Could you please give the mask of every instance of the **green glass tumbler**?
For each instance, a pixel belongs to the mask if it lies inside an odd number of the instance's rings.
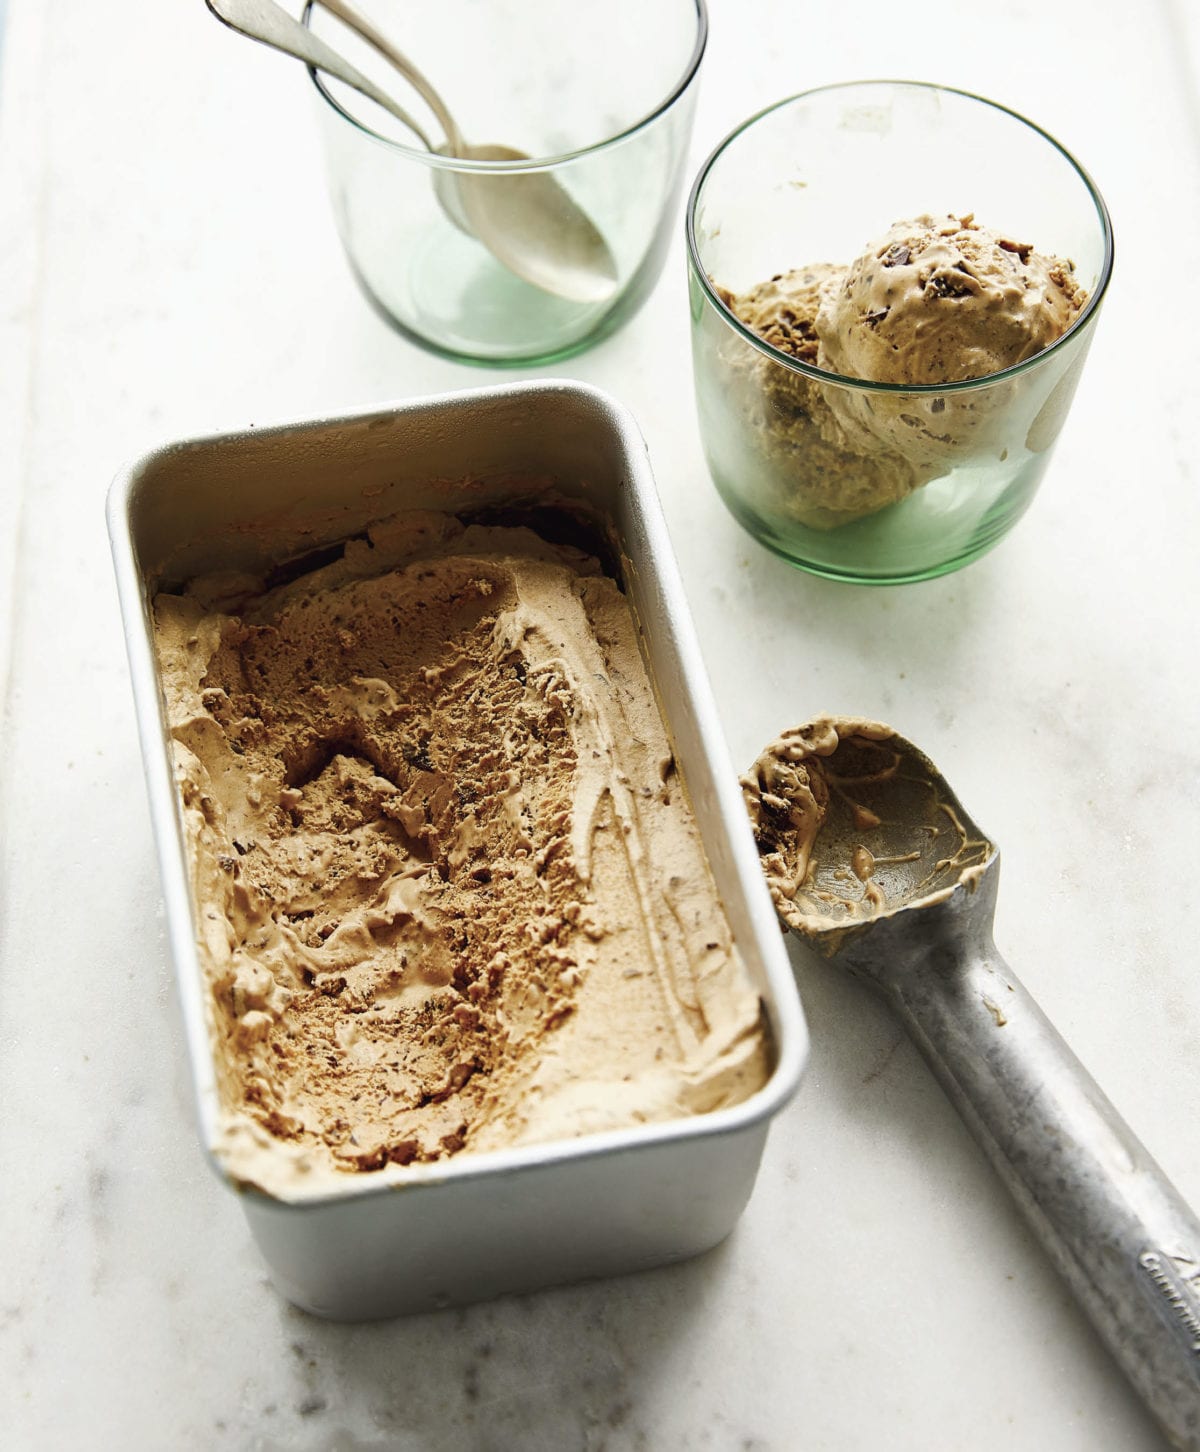
[[[309,3],[305,22],[417,117],[430,148],[395,118],[344,84],[312,71],[332,205],[346,257],[366,296],[387,319],[415,342],[442,355],[489,366],[545,364],[573,355],[614,331],[642,305],[661,272],[678,205],[708,27],[704,0],[608,0],[604,6],[578,6],[563,0],[442,0],[436,5],[398,7],[383,0],[358,0],[358,8],[432,82],[467,143],[522,153],[522,160],[445,155],[445,128],[394,68],[319,6]],[[603,297],[567,297],[519,275],[449,199],[482,179],[501,208],[533,178],[548,179],[599,234],[611,265]],[[550,219],[551,246],[559,245]]]
[[[1001,106],[963,92],[910,82],[854,82],[797,95],[753,117],[721,143],[696,178],[686,213],[694,378],[701,435],[713,481],[731,513],[763,544],[810,573],[862,583],[897,583],[933,577],[960,568],[996,545],[1030,506],[1070,407],[1111,272],[1113,251],[1108,211],[1089,177],[1062,147],[1036,126]],[[731,299],[796,268],[849,263],[895,222],[923,215],[960,217],[971,211],[981,225],[1027,239],[1041,254],[1071,261],[1088,300],[1065,332],[1042,351],[980,379],[918,386],[847,378],[775,347],[736,316]]]

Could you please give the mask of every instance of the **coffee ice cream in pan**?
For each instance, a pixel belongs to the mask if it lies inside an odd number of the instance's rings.
[[[335,559],[282,582],[215,574],[155,600],[156,640],[185,829],[223,1109],[222,1161],[233,1177],[270,1189],[692,1115],[742,1102],[768,1079],[773,1055],[761,1005],[735,948],[637,644],[637,630],[624,594],[593,558],[517,527],[466,525],[448,513],[409,512],[374,527]]]

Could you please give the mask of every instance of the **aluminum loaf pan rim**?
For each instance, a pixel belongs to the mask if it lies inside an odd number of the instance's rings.
[[[809,1053],[808,1030],[737,785],[640,430],[626,408],[602,389],[568,380],[550,379],[450,391],[392,403],[175,440],[147,450],[117,473],[108,492],[106,511],[173,957],[204,1150],[216,1174],[234,1190],[297,1208],[419,1189],[426,1185],[508,1175],[525,1168],[596,1157],[683,1140],[740,1133],[773,1117],[796,1093]],[[275,439],[387,418],[396,422],[513,400],[581,404],[604,416],[619,447],[661,588],[681,605],[672,623],[673,642],[712,768],[719,808],[766,976],[775,1052],[774,1070],[762,1088],[737,1105],[687,1117],[510,1148],[475,1152],[433,1163],[396,1166],[334,1186],[275,1193],[236,1178],[218,1155],[221,1113],[205,995],[207,991],[196,948],[186,861],[179,830],[177,795],[167,750],[149,612],[149,586],[135,547],[134,512],[143,475],[167,457],[182,450],[217,450],[236,443],[268,448]]]

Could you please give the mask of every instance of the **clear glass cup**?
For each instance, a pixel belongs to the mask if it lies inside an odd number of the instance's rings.
[[[603,6],[575,6],[567,0],[438,0],[437,4],[399,7],[394,0],[359,0],[358,8],[432,82],[468,144],[513,147],[534,161],[468,161],[431,152],[395,118],[342,83],[313,71],[331,196],[341,240],[362,289],[385,317],[416,342],[446,356],[487,365],[538,365],[567,357],[608,335],[633,315],[657,281],[674,224],[707,30],[704,0],[607,0]],[[461,177],[484,175],[518,185],[532,174],[549,174],[599,231],[615,265],[610,295],[588,302],[560,296],[523,279],[453,219],[441,200]],[[444,143],[443,129],[408,83],[355,35],[310,0],[304,22],[413,114],[435,147]]]
[[[994,546],[1025,512],[1036,492],[1074,393],[1112,268],[1112,234],[1106,207],[1086,173],[1054,139],[1010,110],[966,93],[921,83],[857,82],[815,90],[783,101],[747,121],[716,149],[695,180],[687,210],[694,377],[701,434],[712,478],[729,510],[757,540],[810,573],[856,582],[897,583],[932,577],[959,568]],[[763,282],[813,264],[849,264],[896,222],[924,214],[959,217],[970,211],[982,226],[1031,243],[1041,254],[1071,261],[1089,299],[1061,337],[1036,355],[977,380],[920,386],[854,381],[779,350],[737,318],[728,303]]]

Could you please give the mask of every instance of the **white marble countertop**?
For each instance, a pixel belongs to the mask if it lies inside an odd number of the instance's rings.
[[[796,953],[795,967],[814,1047],[803,1090],[773,1127],[755,1194],[734,1236],[716,1252],[672,1269],[389,1324],[327,1325],[291,1309],[269,1286],[237,1205],[205,1167],[195,1133],[102,510],[106,485],[120,464],[162,439],[482,383],[500,375],[433,358],[392,333],[363,303],[342,260],[324,194],[305,76],[219,28],[200,4],[10,0],[0,93],[0,582],[4,604],[0,1024],[0,1439],[6,1448],[607,1449],[1155,1449],[1161,1442],[907,1040],[865,989]],[[644,430],[735,761],[745,764],[778,729],[826,709],[883,717],[928,750],[1005,853],[998,946],[1187,1198],[1200,1205],[1200,982],[1195,953],[1200,772],[1196,622],[1200,609],[1200,351],[1190,279],[1200,274],[1200,121],[1188,0],[1024,0],[912,12],[880,0],[821,6],[774,0],[717,0],[689,171],[732,125],[772,99],[827,81],[882,74],[943,81],[991,96],[1035,118],[1083,159],[1107,197],[1117,228],[1117,270],[1074,409],[1035,507],[1001,548],[961,573],[921,586],[879,591],[834,585],[796,573],[743,536],[707,482],[692,405],[681,228],[657,292],[623,332],[555,372],[605,386],[630,407]]]

